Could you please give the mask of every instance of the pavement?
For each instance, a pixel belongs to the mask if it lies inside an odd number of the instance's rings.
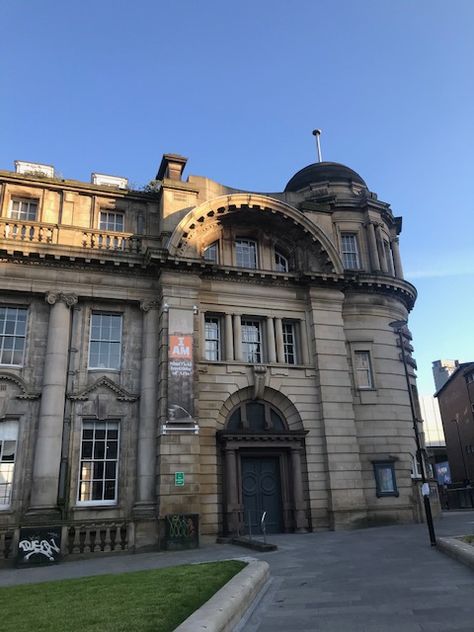
[[[268,538],[279,547],[276,552],[262,553],[247,551],[237,546],[206,543],[199,549],[179,552],[162,552],[62,562],[58,566],[0,570],[0,586],[12,585],[109,573],[115,573],[224,559],[250,557],[269,562],[271,579],[266,591],[251,612],[237,628],[241,632],[474,632],[474,572],[430,546],[426,525],[399,525],[349,531],[276,535]],[[435,523],[437,535],[451,536],[474,532],[474,512],[445,513]]]

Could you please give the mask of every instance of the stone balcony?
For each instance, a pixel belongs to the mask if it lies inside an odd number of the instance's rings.
[[[0,223],[0,249],[10,254],[21,254],[28,256],[36,254],[41,258],[47,255],[62,256],[66,253],[74,258],[80,257],[88,259],[125,257],[129,256],[136,257],[142,254],[142,241],[141,237],[128,233],[87,229],[79,227],[35,222],[1,218]]]

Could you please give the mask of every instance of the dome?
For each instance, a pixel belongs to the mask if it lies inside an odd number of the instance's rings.
[[[341,182],[346,183],[353,182],[361,185],[366,188],[368,188],[364,180],[353,170],[343,164],[332,162],[319,162],[307,166],[299,171],[290,179],[285,188],[285,192],[296,192],[301,190],[310,185],[325,182]]]

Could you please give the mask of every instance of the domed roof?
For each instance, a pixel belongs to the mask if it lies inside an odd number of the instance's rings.
[[[310,185],[325,182],[354,182],[368,188],[364,180],[353,170],[343,164],[332,162],[319,162],[307,166],[299,171],[290,179],[285,188],[285,192],[297,192]]]

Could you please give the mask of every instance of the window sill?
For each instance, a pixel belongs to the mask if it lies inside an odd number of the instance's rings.
[[[386,493],[378,492],[376,494],[377,498],[392,497],[399,497],[399,492],[397,491],[395,492],[384,492]]]
[[[86,370],[89,372],[95,372],[95,373],[99,372],[116,373],[120,373],[122,369],[112,368],[98,368],[90,367]]]
[[[71,508],[75,511],[82,510],[89,510],[91,509],[96,510],[119,509],[121,508],[115,501],[110,503],[97,502],[83,503],[78,503]]]

